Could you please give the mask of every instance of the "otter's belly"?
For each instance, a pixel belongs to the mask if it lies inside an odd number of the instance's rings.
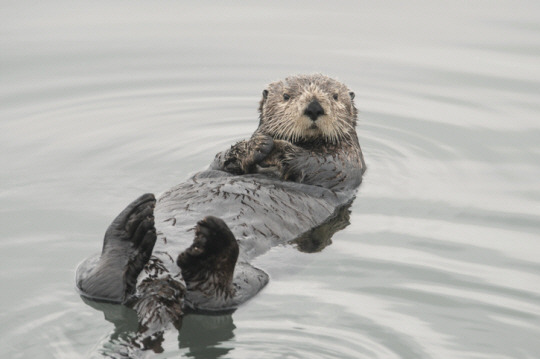
[[[354,193],[340,194],[320,187],[273,179],[263,175],[252,175],[234,176],[221,171],[204,171],[166,192],[158,200],[155,210],[156,227],[159,236],[154,249],[154,255],[168,257],[166,261],[174,265],[174,260],[181,251],[190,245],[193,238],[192,229],[197,221],[210,214],[223,219],[230,228],[240,245],[240,261],[247,261],[266,252],[272,247],[289,241],[323,222],[333,214],[336,208],[350,200]]]

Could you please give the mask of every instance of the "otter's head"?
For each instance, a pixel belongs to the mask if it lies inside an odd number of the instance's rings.
[[[177,260],[177,264],[181,269],[182,275],[186,283],[186,288],[189,295],[189,292],[208,297],[221,297],[226,299],[234,294],[232,282],[235,267],[239,252],[238,245],[234,236],[224,221],[216,217],[208,216],[197,223],[195,230],[195,237],[191,246],[178,256]]]
[[[284,80],[272,83],[265,89],[259,106],[260,120],[258,131],[277,139],[285,140],[293,143],[322,141],[330,144],[351,143],[357,140],[355,128],[357,119],[357,111],[354,105],[354,93],[340,82],[320,74],[302,75],[289,77]]]

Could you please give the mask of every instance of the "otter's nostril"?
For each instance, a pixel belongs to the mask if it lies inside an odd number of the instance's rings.
[[[319,116],[324,115],[324,110],[320,104],[317,100],[313,100],[306,108],[304,112],[305,115],[309,117],[312,121],[316,121]]]

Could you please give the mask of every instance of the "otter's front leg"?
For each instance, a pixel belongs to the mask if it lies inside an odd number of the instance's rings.
[[[298,182],[303,182],[304,177],[303,172],[297,164],[301,164],[303,160],[307,160],[309,156],[309,152],[302,148],[284,140],[273,140],[273,149],[260,164],[263,167],[275,167],[283,180],[288,180]]]
[[[364,169],[363,162],[357,159],[356,154],[343,151],[337,151],[334,153],[322,153],[315,151],[305,149],[283,140],[274,140],[274,147],[272,151],[260,165],[263,166],[273,166],[277,168],[281,178],[284,180],[308,184],[322,187],[334,190],[340,190],[357,187],[361,182]]]
[[[259,164],[271,153],[274,146],[274,140],[270,136],[259,134],[254,134],[251,139],[238,142],[229,149],[225,151],[218,153],[210,167],[212,169],[225,171],[237,175],[252,173],[256,173],[258,163]]]

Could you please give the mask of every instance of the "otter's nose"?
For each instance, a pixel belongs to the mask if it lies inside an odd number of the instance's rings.
[[[305,115],[309,117],[312,121],[316,121],[319,116],[324,115],[324,110],[320,104],[317,100],[313,100],[306,108],[304,112]]]

